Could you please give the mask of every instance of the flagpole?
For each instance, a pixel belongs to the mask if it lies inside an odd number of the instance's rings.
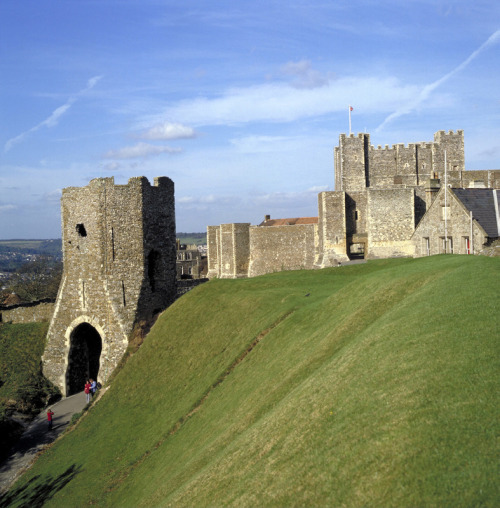
[[[350,136],[352,132],[351,125],[351,114],[352,108],[349,104],[348,112],[349,110],[349,134]]]
[[[448,253],[448,249],[447,226],[447,217],[448,213],[447,204],[447,153],[445,149],[444,154],[444,172],[445,180],[444,178],[445,193],[444,200],[445,206],[444,204],[445,218],[444,216],[445,221],[444,223],[445,235],[444,246],[445,254]]]

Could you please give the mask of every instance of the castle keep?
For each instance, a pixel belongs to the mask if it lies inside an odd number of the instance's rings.
[[[91,377],[102,382],[106,381],[125,351],[134,326],[142,321],[150,322],[155,314],[163,310],[176,298],[176,246],[174,184],[168,177],[155,178],[153,187],[144,176],[129,179],[128,185],[114,185],[114,178],[100,178],[92,180],[87,187],[64,189],[61,197],[63,258],[64,270],[52,320],[49,328],[43,362],[43,373],[67,395],[82,391],[86,378]]]
[[[334,148],[335,191],[322,192],[318,196],[318,216],[305,221],[297,218],[274,221],[268,216],[259,226],[252,226],[248,223],[226,224],[207,227],[208,259],[208,277],[234,278],[255,276],[276,271],[320,268],[334,266],[354,258],[370,259],[392,257],[422,255],[421,240],[415,236],[416,228],[428,211],[445,182],[445,161],[447,187],[468,189],[481,188],[499,189],[500,185],[500,170],[466,171],[465,166],[463,130],[435,133],[433,142],[374,147],[370,143],[370,134],[346,135],[341,133],[338,146]],[[480,227],[475,229],[476,245],[487,243],[498,236]],[[451,252],[440,247],[426,253]],[[454,245],[466,245],[466,241],[458,239]],[[440,223],[434,230],[443,229]]]

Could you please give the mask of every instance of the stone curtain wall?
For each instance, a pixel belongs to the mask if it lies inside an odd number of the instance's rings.
[[[500,188],[500,170],[477,170],[473,171],[464,171],[462,174],[462,179],[459,185],[455,185],[455,187],[467,188],[476,186],[474,184],[484,185],[484,187],[489,188],[496,189]]]
[[[247,276],[252,277],[269,273],[287,270],[310,269],[314,268],[315,254],[315,231],[318,227],[313,224],[271,226],[270,227],[256,226],[250,227],[250,264]]]
[[[367,220],[368,238],[368,248],[367,259],[405,256],[413,256],[413,245],[409,242],[415,226],[414,209],[414,189],[392,189],[390,190],[369,190],[368,195],[368,216]]]
[[[115,186],[113,178],[93,179],[87,187],[64,189],[61,200],[62,214],[63,261],[64,267],[61,285],[47,339],[48,343],[43,358],[44,374],[61,388],[64,394],[66,390],[66,376],[72,333],[81,324],[87,323],[97,330],[102,341],[102,353],[100,359],[99,381],[104,382],[115,368],[128,345],[128,340],[135,324],[142,320],[150,321],[154,313],[164,309],[176,298],[176,254],[174,188],[172,181],[167,177],[156,178],[153,188],[145,177],[130,178],[127,185]]]
[[[42,301],[40,302],[35,302],[27,304],[23,304],[7,307],[0,307],[0,322],[17,324],[19,323],[46,322],[51,320],[54,309],[54,301],[48,301],[46,302]]]
[[[347,252],[346,229],[346,196],[344,192],[340,191],[329,191],[318,194],[318,240],[316,265],[321,268],[337,265],[339,261],[343,262],[348,260]]]
[[[221,278],[234,278],[247,277],[250,252],[249,239],[249,223],[235,223],[231,224],[223,224],[220,226],[218,248],[219,271],[217,275]]]
[[[207,248],[208,266],[208,270],[207,277],[211,278],[219,276],[220,272],[220,226],[207,226]]]

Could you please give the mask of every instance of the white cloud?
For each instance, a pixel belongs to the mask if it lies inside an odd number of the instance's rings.
[[[111,150],[104,155],[103,158],[114,159],[126,159],[141,158],[159,155],[163,153],[167,153],[171,154],[178,153],[182,151],[180,148],[173,148],[166,146],[157,146],[141,142],[133,146],[124,147],[117,150]]]
[[[327,191],[329,187],[325,186],[314,186],[307,189],[307,192],[315,193],[319,194],[321,192]]]
[[[287,76],[291,76],[294,78],[291,83],[294,87],[301,89],[303,88],[308,89],[312,89],[325,86],[329,83],[329,77],[312,68],[310,60],[302,60],[297,62],[289,62],[280,68],[281,73]]]
[[[362,109],[366,112],[383,112],[405,104],[419,92],[419,86],[403,84],[395,77],[361,77],[345,77],[318,88],[295,88],[283,83],[269,83],[251,87],[230,89],[222,96],[214,99],[200,98],[182,101],[166,110],[155,121],[160,122],[162,117],[175,118],[192,125],[227,125],[242,124],[255,121],[286,122],[344,111],[349,104],[354,104],[357,109]],[[150,117],[148,123],[155,120]]]
[[[196,138],[196,133],[194,129],[178,123],[174,123],[164,122],[153,127],[139,137],[143,139],[154,140],[164,140],[185,139]]]
[[[0,205],[0,213],[7,212],[14,210],[18,208],[16,205],[11,204],[8,204],[4,205]]]
[[[230,143],[240,151],[244,153],[271,152],[281,149],[284,142],[290,142],[294,138],[283,136],[271,136],[253,135],[251,136],[247,136],[240,138],[234,138],[230,140]]]
[[[115,171],[121,168],[121,164],[115,161],[112,161],[112,162],[102,165],[103,170],[108,171]]]
[[[384,128],[388,123],[397,118],[415,111],[422,103],[428,99],[431,94],[437,88],[456,74],[461,71],[473,60],[481,53],[490,46],[500,41],[500,30],[497,30],[476,50],[465,60],[451,71],[437,80],[423,87],[416,96],[412,97],[406,104],[403,104],[392,113],[377,127],[376,132],[377,132]]]
[[[96,76],[89,79],[86,87],[73,96],[69,97],[65,104],[57,108],[44,120],[35,126],[15,137],[8,140],[4,146],[4,152],[8,152],[14,145],[23,141],[26,136],[37,131],[42,127],[46,127],[50,128],[56,126],[59,122],[60,118],[66,113],[79,97],[87,92],[95,86],[102,76]]]

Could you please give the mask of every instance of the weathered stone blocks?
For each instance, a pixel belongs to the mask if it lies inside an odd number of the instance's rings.
[[[114,185],[114,178],[100,178],[93,180],[84,188],[64,188],[61,200],[63,255],[64,271],[47,339],[47,345],[43,358],[43,373],[67,394],[75,389],[69,387],[91,375],[104,382],[115,368],[124,352],[135,324],[152,320],[154,314],[164,309],[176,298],[176,254],[174,184],[168,177],[155,178],[153,187],[144,176],[130,179],[127,185]],[[74,367],[78,362],[69,352],[76,349],[74,341],[84,341],[79,347],[89,360],[95,352],[97,341],[82,333],[89,325],[101,339],[100,361],[96,372],[88,369],[89,361],[83,363],[88,368]]]

